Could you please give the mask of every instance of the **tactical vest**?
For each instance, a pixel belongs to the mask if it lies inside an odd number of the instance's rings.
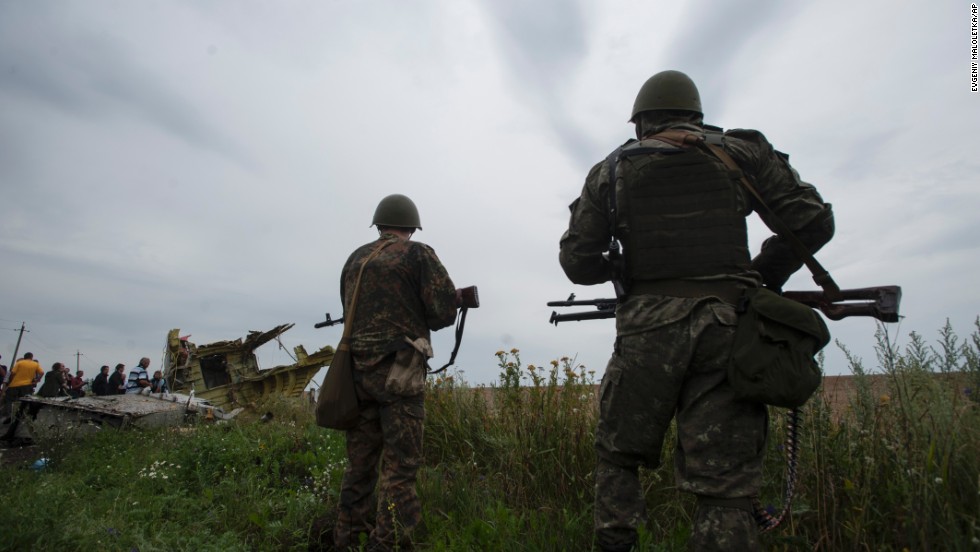
[[[680,149],[642,147],[639,142],[636,147],[624,147],[620,157],[618,176],[623,182],[620,194],[625,200],[627,228],[624,238],[627,278],[632,281],[666,279],[740,273],[749,270],[751,260],[747,244],[746,213],[740,212],[737,185],[732,174],[715,156],[697,147],[688,147]]]

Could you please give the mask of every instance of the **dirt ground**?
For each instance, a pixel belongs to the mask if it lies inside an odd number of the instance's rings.
[[[36,445],[18,446],[12,446],[0,445],[0,464],[3,468],[12,467],[26,467],[41,457],[41,450]]]
[[[41,457],[41,452],[36,445],[32,443],[29,432],[24,424],[19,424],[12,443],[0,439],[0,467],[6,467],[10,466],[21,467],[32,463]],[[0,424],[0,435],[5,436],[10,427],[9,422],[4,420],[5,423]]]

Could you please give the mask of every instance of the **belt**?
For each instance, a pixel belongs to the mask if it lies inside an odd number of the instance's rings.
[[[731,305],[737,305],[745,289],[744,285],[733,281],[699,280],[667,279],[663,280],[648,280],[634,281],[630,284],[629,293],[641,295],[661,295],[674,297],[695,298],[714,296]]]

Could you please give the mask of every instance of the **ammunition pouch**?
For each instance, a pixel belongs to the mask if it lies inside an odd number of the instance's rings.
[[[424,391],[426,374],[428,367],[427,361],[433,354],[429,341],[423,337],[413,340],[405,336],[406,346],[395,353],[393,362],[385,383],[385,391],[400,396],[408,397],[418,395]]]
[[[737,399],[789,408],[801,407],[820,386],[822,374],[814,357],[831,339],[825,322],[813,309],[763,288],[747,289],[738,307],[739,315],[728,372],[728,379]]]

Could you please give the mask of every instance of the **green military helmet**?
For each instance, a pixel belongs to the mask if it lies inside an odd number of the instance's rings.
[[[422,229],[420,223],[420,219],[417,207],[411,199],[404,195],[400,194],[392,194],[382,199],[377,206],[372,223],[372,225]]]
[[[651,77],[643,84],[636,97],[629,122],[634,122],[638,113],[650,110],[683,110],[703,113],[698,90],[692,79],[682,72],[673,70],[667,70],[656,74]]]

